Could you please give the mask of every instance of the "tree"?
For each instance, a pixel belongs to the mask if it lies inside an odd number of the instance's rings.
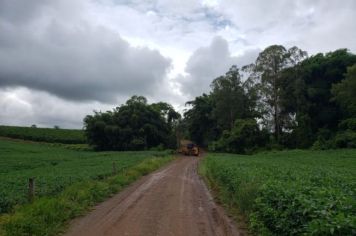
[[[256,87],[248,82],[241,82],[240,70],[236,66],[232,66],[226,74],[215,79],[211,84],[211,93],[208,95],[204,94],[187,103],[191,108],[184,113],[184,122],[189,131],[189,135],[192,140],[201,145],[206,146],[213,141],[216,141],[224,131],[229,132],[235,127],[236,120],[254,119],[260,116],[255,108],[257,98]]]
[[[296,146],[302,148],[310,147],[317,139],[326,139],[333,136],[338,129],[338,125],[343,116],[340,106],[333,98],[331,91],[333,84],[338,84],[343,80],[347,67],[356,63],[356,55],[350,53],[345,49],[341,49],[325,54],[319,53],[304,60],[296,66],[284,70],[281,74],[281,96],[282,106],[285,111],[290,114],[295,114],[295,125],[292,130],[295,136]]]
[[[332,92],[333,96],[332,100],[336,101],[341,107],[344,115],[343,120],[339,123],[338,127],[338,131],[335,139],[335,143],[336,147],[345,148],[356,148],[356,63],[352,66],[347,68],[347,72],[345,75],[345,79],[339,83],[332,85]]]
[[[218,133],[216,121],[213,116],[212,111],[213,113],[213,100],[211,95],[202,94],[204,95],[195,98],[195,100],[187,102],[186,104],[192,107],[184,113],[183,129],[184,128],[188,129],[188,134],[192,140],[193,140],[198,144],[202,146],[207,146],[210,141],[216,138]]]
[[[173,148],[179,146],[180,136],[179,124],[181,120],[181,114],[174,110],[174,109],[170,104],[163,102],[157,102],[159,103],[154,103],[150,105],[154,110],[160,113],[161,117],[165,118],[164,119],[167,123],[171,131],[169,137],[167,138],[169,143],[169,145],[168,146]]]
[[[214,101],[214,106],[213,113],[221,130],[230,130],[233,128],[235,120],[239,118],[243,118],[250,117],[248,103],[248,97],[243,87],[239,70],[236,66],[232,66],[226,74],[215,79],[211,84],[212,91],[211,94],[212,98]]]
[[[166,121],[170,126],[175,124],[181,117],[181,115],[177,112],[174,109],[170,104],[163,102],[157,102],[159,103],[155,103],[151,104],[151,107],[155,110],[161,114],[161,115]]]
[[[209,147],[210,150],[215,151],[220,151],[238,153],[247,154],[245,153],[250,153],[259,147],[263,146],[267,143],[268,137],[268,133],[263,130],[261,131],[255,119],[245,119],[241,120],[239,119],[235,121],[233,129],[229,131],[225,130],[218,141],[212,143]]]
[[[347,72],[345,75],[345,79],[343,80],[339,83],[333,84],[332,89],[333,100],[337,102],[341,106],[343,110],[345,115],[347,116],[356,118],[356,63],[352,66],[347,68]]]
[[[147,99],[145,97],[141,96],[133,95],[135,96],[133,96],[128,100],[126,102],[127,105],[140,104],[147,104]]]
[[[273,45],[268,47],[260,53],[253,66],[254,76],[259,79],[262,97],[262,101],[265,106],[265,119],[270,120],[276,141],[278,142],[283,128],[283,119],[281,110],[280,89],[280,82],[281,72],[285,69],[294,66],[307,56],[306,52],[301,50],[296,47],[293,47],[287,50],[286,48],[280,45]]]
[[[125,104],[110,111],[104,112],[94,112],[94,115],[87,115],[84,120],[85,133],[89,142],[89,144],[100,150],[141,150],[162,145],[166,147],[170,147],[170,137],[172,137],[172,131],[167,121],[163,115],[151,105],[148,105],[146,98],[139,96],[133,96]],[[170,107],[168,103],[166,107]]]

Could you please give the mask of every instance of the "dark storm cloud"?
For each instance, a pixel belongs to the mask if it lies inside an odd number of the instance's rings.
[[[39,14],[43,6],[44,7],[48,2],[49,4],[49,0],[38,0],[34,1],[22,0],[1,0],[0,3],[0,18],[9,22],[18,23],[22,23],[26,22],[30,20],[38,14]]]
[[[161,83],[170,67],[170,60],[164,57],[157,51],[146,48],[133,48],[117,34],[104,27],[93,26],[79,18],[71,16],[74,21],[70,23],[63,19],[61,13],[55,5],[57,13],[47,17],[43,9],[49,10],[51,5],[32,6],[28,10],[37,14],[27,13],[23,20],[13,21],[13,16],[7,12],[22,11],[18,4],[13,4],[19,1],[4,1],[0,6],[4,7],[0,12],[0,19],[4,19],[0,24],[2,32],[0,36],[0,87],[23,86],[49,92],[63,98],[73,100],[95,100],[107,102],[114,101],[118,95],[143,94],[150,94],[157,85]]]
[[[272,44],[281,44],[287,47],[297,46],[311,54],[330,51],[340,48],[349,48],[352,53],[356,52],[356,0],[300,0],[296,1],[276,0],[269,1],[261,0],[150,0],[144,1],[128,0],[0,0],[0,120],[1,124],[26,125],[36,124],[46,126],[81,127],[84,115],[91,113],[93,109],[104,110],[117,106],[133,94],[145,95],[150,101],[167,101],[180,108],[187,100],[210,90],[209,85],[213,79],[224,74],[233,63],[240,67],[254,61],[259,51]],[[161,52],[146,48],[155,48]]]

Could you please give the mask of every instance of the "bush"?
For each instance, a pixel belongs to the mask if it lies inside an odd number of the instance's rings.
[[[257,122],[253,119],[248,119],[242,120],[240,119],[235,121],[235,125],[231,131],[224,131],[221,137],[218,141],[214,142],[209,146],[209,150],[214,151],[219,151],[236,153],[249,154],[255,150],[259,147],[265,146],[268,139],[268,135],[267,132],[261,131],[258,126]]]
[[[145,150],[163,144],[166,148],[171,145],[172,128],[171,121],[167,120],[155,107],[154,104],[149,105],[143,97],[136,97],[134,96],[123,105],[111,111],[103,112],[95,112],[95,114],[86,116],[84,120],[85,128],[85,134],[90,145],[99,150],[118,150],[122,151],[129,150]]]
[[[339,129],[344,130],[351,130],[356,132],[356,118],[351,118],[349,119],[348,119],[341,121],[339,125]]]
[[[356,132],[355,132],[351,130],[345,130],[347,131],[340,132],[337,134],[334,140],[336,147],[341,148],[356,148]]]
[[[334,139],[334,143],[336,147],[341,148],[356,148],[356,118],[351,118],[349,119],[343,120],[339,125],[339,131],[336,135]]]

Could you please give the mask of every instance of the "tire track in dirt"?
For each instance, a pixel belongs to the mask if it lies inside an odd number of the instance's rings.
[[[199,157],[180,157],[166,167],[144,177],[121,192],[110,199],[96,206],[94,210],[86,216],[73,221],[68,231],[65,236],[75,236],[84,235],[88,236],[113,235],[126,235],[141,236],[160,235],[164,236],[175,235],[179,236],[196,235],[246,235],[246,232],[242,230],[237,230],[232,221],[227,217],[222,208],[216,205],[207,188],[197,173]]]

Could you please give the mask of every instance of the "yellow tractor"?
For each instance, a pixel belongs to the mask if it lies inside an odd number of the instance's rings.
[[[199,156],[199,147],[191,141],[189,140],[181,140],[180,143],[178,150],[178,153],[181,153],[185,155],[194,156]]]

